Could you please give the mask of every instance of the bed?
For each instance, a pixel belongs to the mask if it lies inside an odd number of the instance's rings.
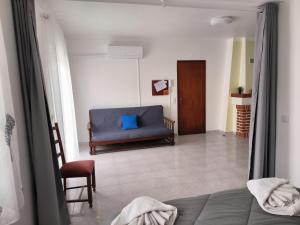
[[[261,209],[256,200],[246,188],[242,189],[230,190],[202,196],[167,201],[166,203],[177,207],[178,211],[178,216],[174,225],[300,225],[300,217],[278,216],[266,213]]]

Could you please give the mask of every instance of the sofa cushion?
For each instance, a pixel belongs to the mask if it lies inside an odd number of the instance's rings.
[[[137,121],[137,116],[135,115],[122,115],[122,129],[125,130],[136,129],[138,128]]]
[[[131,130],[123,130],[120,128],[110,128],[112,129],[107,129],[101,132],[97,132],[93,133],[92,140],[93,141],[111,141],[124,140],[129,139],[129,137],[128,132]]]
[[[120,141],[124,140],[140,138],[155,137],[171,135],[173,132],[165,127],[161,125],[154,125],[150,126],[142,127],[138,129],[127,130],[123,130],[119,128],[115,128],[108,130],[96,133],[95,132],[92,138],[92,141]]]
[[[136,130],[131,130],[128,135],[129,135],[129,138],[133,138],[131,139],[138,138],[153,137],[170,135],[170,134],[174,133],[169,129],[168,130],[165,126],[157,125],[152,125],[150,126],[146,126]]]
[[[140,125],[143,126],[160,125],[164,125],[164,118],[163,107],[160,105],[156,105],[158,106],[153,106],[139,107],[139,112],[138,116],[140,121]]]
[[[94,109],[90,110],[90,120],[92,124],[92,128],[93,128],[92,132],[95,133],[111,130],[112,128],[116,128],[121,129],[121,119],[122,115],[131,115],[133,114],[138,116],[138,126],[140,127],[152,125],[164,125],[163,112],[163,108],[160,104],[155,106],[132,107],[126,108],[121,108],[99,109]]]

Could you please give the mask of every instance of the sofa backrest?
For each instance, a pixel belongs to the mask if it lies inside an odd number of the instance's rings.
[[[163,107],[160,105],[156,105],[154,106],[131,107],[125,108],[119,108],[97,109],[92,109],[89,111],[90,115],[90,121],[92,124],[93,132],[98,132],[109,129],[114,128],[121,128],[122,124],[121,123],[121,116],[124,115],[133,115],[133,114],[138,116],[138,124],[140,127],[152,125],[164,125],[163,112]]]

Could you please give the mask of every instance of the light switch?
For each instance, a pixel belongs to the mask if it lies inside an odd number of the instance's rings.
[[[281,117],[281,121],[284,123],[289,123],[289,115],[286,114],[282,114]]]

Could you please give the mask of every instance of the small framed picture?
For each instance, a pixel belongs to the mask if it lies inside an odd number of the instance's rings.
[[[158,96],[169,95],[169,81],[167,80],[152,80],[152,96]]]

